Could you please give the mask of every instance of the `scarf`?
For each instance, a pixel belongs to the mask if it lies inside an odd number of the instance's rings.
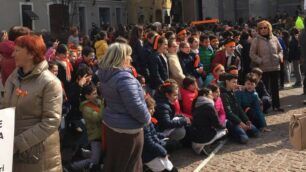
[[[71,81],[71,72],[73,71],[73,67],[69,60],[67,58],[63,57],[57,57],[58,60],[64,64],[66,73],[66,79],[67,81]]]

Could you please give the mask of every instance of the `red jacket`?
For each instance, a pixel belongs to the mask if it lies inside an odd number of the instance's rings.
[[[212,62],[212,67],[215,64],[222,64],[225,68],[226,70],[229,66],[227,64],[227,60],[225,50],[221,50],[217,52],[215,56],[215,57]],[[235,58],[231,64],[231,65],[235,65],[237,68],[240,64],[240,58],[238,56],[234,56]]]
[[[14,42],[10,41],[4,41],[0,43],[0,53],[3,57],[1,61],[0,62],[0,69],[2,78],[2,82],[4,86],[5,84],[5,83],[10,74],[13,72],[16,67],[15,63],[15,59],[12,56],[12,55],[14,48],[15,45]]]
[[[180,88],[180,92],[182,100],[182,111],[184,115],[191,119],[192,119],[192,103],[195,98],[196,98],[197,94],[197,92],[192,92],[183,88]]]

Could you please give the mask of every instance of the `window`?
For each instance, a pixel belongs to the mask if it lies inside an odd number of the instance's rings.
[[[99,7],[99,12],[100,26],[103,25],[110,25],[111,23],[111,21],[110,8],[105,7],[101,7],[100,9]]]
[[[21,7],[21,13],[22,25],[31,29],[33,29],[33,23],[32,19],[35,19],[31,17],[32,11],[32,4],[22,4]],[[29,12],[30,10],[31,12]]]
[[[118,26],[122,24],[122,18],[121,20],[122,13],[121,12],[121,8],[116,8],[116,21]]]

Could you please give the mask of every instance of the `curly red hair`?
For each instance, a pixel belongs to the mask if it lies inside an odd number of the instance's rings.
[[[18,46],[22,48],[26,48],[30,54],[32,54],[34,57],[33,61],[35,65],[45,60],[46,46],[42,37],[37,35],[26,35],[24,36],[18,37],[15,41],[15,45]]]

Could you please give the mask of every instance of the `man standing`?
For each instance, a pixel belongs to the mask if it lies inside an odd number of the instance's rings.
[[[303,62],[304,71],[304,75],[306,76],[306,31],[305,27],[301,32],[300,37],[299,35],[299,39],[301,54],[301,59]],[[306,77],[305,78],[304,76],[303,87],[303,95],[306,95]],[[306,18],[304,18],[304,26],[306,23]]]

